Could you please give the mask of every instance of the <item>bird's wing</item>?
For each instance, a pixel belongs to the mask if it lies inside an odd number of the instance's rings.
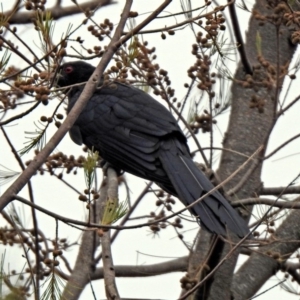
[[[69,132],[71,138],[73,142],[79,145],[82,145],[83,142],[81,133],[80,128],[79,126],[75,125],[73,126],[72,127]]]
[[[77,120],[74,125],[79,128],[83,143],[89,147],[99,151],[101,156],[110,163],[126,171],[138,176],[163,183],[169,185],[169,179],[162,167],[158,155],[158,151],[162,137],[172,134],[182,140],[184,145],[185,150],[188,154],[188,149],[186,145],[186,140],[175,119],[164,106],[159,103],[150,96],[142,91],[132,87],[120,84],[113,84],[96,91]],[[69,111],[79,96],[80,90],[69,99]]]
[[[80,130],[83,143],[89,147],[99,151],[101,156],[110,163],[123,170],[143,178],[154,181],[167,191],[179,197],[185,205],[191,204],[205,193],[214,187],[200,170],[196,167],[191,158],[186,144],[186,140],[175,119],[164,106],[160,104],[147,94],[135,88],[115,83],[113,86],[100,89],[94,94],[75,123]],[[191,212],[200,218],[203,226],[213,232],[225,235],[227,227],[239,236],[244,236],[248,231],[246,224],[219,192],[215,192],[192,208]],[[70,104],[76,101],[79,95],[74,95],[70,100]]]
[[[163,142],[160,149],[160,154],[162,165],[168,175],[173,187],[174,187],[179,198],[186,206],[194,203],[195,201],[214,188],[213,184],[208,179],[198,168],[190,158],[179,151],[180,147],[177,140],[169,139]],[[219,191],[215,191],[194,205],[190,210],[194,215],[199,217],[201,225],[210,231],[219,234],[225,235],[228,229],[235,233],[240,237],[245,236],[249,231],[247,225],[239,214],[234,209],[225,198],[221,195]]]

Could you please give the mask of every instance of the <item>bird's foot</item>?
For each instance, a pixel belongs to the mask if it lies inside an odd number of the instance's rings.
[[[118,168],[105,160],[101,160],[100,165],[100,166],[103,170],[104,175],[106,176],[107,174],[107,169],[109,168],[113,168],[116,172],[118,177],[124,174],[124,171],[119,168]]]

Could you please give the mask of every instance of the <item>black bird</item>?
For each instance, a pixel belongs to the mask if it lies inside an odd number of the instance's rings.
[[[88,148],[98,151],[102,158],[115,167],[145,179],[153,181],[167,192],[179,198],[186,206],[192,203],[214,187],[212,184],[193,162],[187,144],[187,140],[172,114],[161,104],[155,100],[149,95],[141,90],[129,85],[114,82],[96,90],[84,109],[69,132],[72,140],[77,144],[85,144]],[[245,236],[249,231],[247,224],[220,193],[216,191],[190,209],[191,213],[200,219],[200,224],[209,231],[216,234],[227,235],[227,228],[240,237]],[[93,66],[82,61],[76,61],[63,64],[60,68],[60,72],[57,85],[63,87],[87,81],[95,70]],[[83,86],[73,86],[68,92],[68,113],[82,93]]]

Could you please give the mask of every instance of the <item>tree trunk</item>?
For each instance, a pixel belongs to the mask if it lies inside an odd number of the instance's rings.
[[[278,98],[283,83],[281,74],[275,75],[270,81],[268,87],[262,87],[258,84],[251,84],[247,88],[242,83],[247,81],[243,65],[240,64],[236,72],[232,86],[231,113],[228,130],[224,138],[223,144],[224,148],[232,149],[236,153],[223,151],[218,174],[221,180],[225,179],[229,176],[247,160],[246,156],[252,155],[261,145],[265,146],[259,155],[261,159],[264,154],[270,134],[274,125],[276,111]],[[296,49],[296,48],[290,41],[290,32],[285,28],[280,27],[280,31],[275,25],[265,22],[264,26],[259,26],[259,21],[252,15],[249,26],[249,30],[246,35],[247,42],[245,46],[248,60],[254,69],[252,79],[256,82],[261,82],[270,78],[270,74],[261,65],[259,70],[255,66],[259,65],[258,58],[259,51],[261,51],[262,58],[270,64],[276,70],[280,70],[280,66],[288,66]],[[232,299],[232,293],[231,286],[233,275],[237,260],[238,252],[235,252],[216,272],[212,281],[209,285],[209,292],[204,293],[197,293],[194,299],[228,300]],[[246,180],[242,187],[232,196],[231,200],[235,200],[254,196],[258,194],[261,186],[261,180],[262,160]],[[226,191],[235,187],[244,177],[251,166],[253,166],[251,161],[247,167],[237,174],[225,187]],[[273,10],[266,7],[266,1],[257,1],[253,10],[264,16],[273,14]],[[254,96],[264,102],[264,107],[250,108],[250,104]],[[241,213],[248,220],[251,214],[251,207],[246,207]],[[232,246],[225,243],[221,258],[225,256],[230,250]],[[207,243],[207,236],[203,235],[204,239],[199,241],[200,246]],[[245,299],[252,296],[248,294],[233,299]],[[257,45],[258,34],[261,39],[261,49]],[[203,260],[198,263],[203,265]],[[232,286],[235,290],[236,285]],[[234,293],[236,297],[238,293]]]

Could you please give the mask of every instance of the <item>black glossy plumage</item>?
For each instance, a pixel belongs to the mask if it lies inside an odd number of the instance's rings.
[[[171,113],[162,105],[146,93],[134,87],[118,83],[114,83],[96,90],[70,131],[70,135],[73,141],[79,145],[84,144],[89,148],[99,151],[101,157],[118,168],[135,175],[155,182],[166,191],[178,197],[185,205],[189,205],[214,187],[211,183],[192,161],[185,137]],[[201,225],[211,232],[226,236],[226,230],[229,229],[240,237],[245,236],[249,231],[246,223],[219,192],[214,193],[195,205],[190,211],[200,219]],[[64,64],[61,68],[58,85],[62,87],[87,81],[96,68],[84,62],[78,61]],[[83,87],[72,87],[68,95],[69,101],[68,110],[69,112],[80,95]]]

